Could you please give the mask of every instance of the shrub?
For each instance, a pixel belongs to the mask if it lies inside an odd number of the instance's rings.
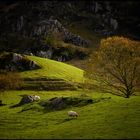
[[[5,90],[14,89],[20,88],[22,84],[22,81],[20,77],[19,73],[15,72],[1,72],[0,75],[0,89],[1,91]]]

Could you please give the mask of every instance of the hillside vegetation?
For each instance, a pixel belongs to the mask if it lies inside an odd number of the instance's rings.
[[[130,99],[126,99],[121,97],[109,94],[103,94],[92,92],[86,94],[94,99],[99,99],[103,98],[100,102],[81,107],[76,107],[70,106],[72,107],[59,111],[54,111],[47,113],[43,112],[41,108],[40,108],[35,104],[33,109],[22,112],[20,111],[27,106],[25,105],[20,107],[12,108],[8,108],[11,106],[16,104],[20,101],[21,97],[19,95],[27,94],[27,93],[31,95],[35,94],[39,95],[43,99],[49,99],[55,97],[65,97],[69,96],[78,97],[84,92],[80,91],[66,91],[62,92],[62,91],[53,92],[43,91],[39,92],[29,91],[7,91],[1,98],[6,105],[0,107],[0,113],[1,111],[0,120],[0,138],[21,139],[27,138],[30,139],[34,138],[57,139],[77,139],[75,138],[84,139],[100,139],[98,138],[105,139],[136,139],[140,138],[139,127],[140,129],[140,101],[139,103],[140,97],[138,96],[134,96]],[[68,118],[67,111],[74,110],[79,113],[79,118]]]
[[[41,69],[34,70],[30,71],[27,71],[21,72],[21,76],[24,78],[49,78],[53,79],[51,78],[63,79],[69,81],[78,82],[82,82],[83,80],[83,70],[79,69],[79,68],[66,64],[62,62],[59,62],[45,58],[42,58],[34,56],[27,56],[27,58],[31,59],[33,61],[37,62],[41,67]]]
[[[0,100],[2,101],[3,105],[0,106],[0,113],[1,111],[0,120],[0,138],[7,139],[23,139],[27,138],[29,139],[36,138],[43,139],[41,138],[50,139],[77,139],[75,138],[84,139],[105,139],[103,138],[111,139],[115,138],[120,139],[136,139],[140,137],[139,129],[140,127],[140,107],[139,96],[132,96],[129,100],[122,97],[109,94],[105,94],[98,92],[93,91],[77,90],[69,91],[71,90],[59,91],[39,91],[32,89],[34,90],[23,90],[17,91],[12,90],[6,91],[0,94]],[[26,56],[30,59],[38,63],[41,67],[41,69],[32,70],[21,72],[21,76],[24,78],[34,79],[38,78],[51,79],[63,79],[68,81],[83,82],[83,70],[77,68],[73,66],[52,60],[37,57],[33,56]],[[93,99],[93,103],[85,106],[75,106],[71,105],[67,108],[57,111],[53,111],[49,112],[38,105],[38,102],[30,103],[23,105],[18,107],[12,108],[11,107],[19,103],[23,95],[40,95],[41,101],[50,99],[56,97],[77,97],[83,99],[87,97]],[[79,118],[69,118],[67,114],[68,110],[73,110],[79,113]]]
[[[133,40],[140,40],[140,24],[139,12],[140,2],[118,2],[90,0],[70,1],[63,1],[59,2],[55,0],[50,1],[46,1],[30,2],[26,1],[22,2],[15,1],[11,2],[5,1],[0,3],[0,95],[0,139],[140,139],[140,81],[140,55],[139,51],[140,43],[133,44]],[[119,36],[129,37],[132,41],[123,38],[119,39]],[[104,42],[105,40],[110,42]]]

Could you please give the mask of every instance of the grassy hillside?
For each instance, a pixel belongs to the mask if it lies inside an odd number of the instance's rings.
[[[105,94],[93,91],[84,91],[80,90],[69,91],[71,90],[59,91],[36,91],[30,90],[10,91],[6,91],[0,94],[0,99],[5,106],[0,106],[0,139],[36,139],[34,138],[43,139],[93,139],[136,139],[140,138],[140,101],[140,96],[133,96],[129,98],[125,98],[117,96],[110,94]],[[63,79],[68,81],[81,82],[83,81],[83,70],[79,69],[75,67],[64,63],[51,60],[43,58],[32,56],[26,56],[30,59],[38,63],[41,67],[41,69],[25,71],[20,73],[23,78],[29,78],[33,79],[38,78],[48,78],[49,81],[51,79],[56,80]],[[62,110],[58,111],[54,111],[48,112],[44,111],[42,107],[37,104],[37,102],[24,105],[19,107],[12,108],[10,107],[20,102],[23,94],[34,95],[39,95],[41,98],[41,100],[50,99],[54,97],[77,97],[84,98],[85,92],[87,97],[88,96],[93,99],[93,101],[100,99],[100,101],[89,105],[83,106],[76,106],[78,107],[71,106]],[[67,114],[68,110],[73,110],[78,112],[79,116],[78,118],[69,118]],[[39,85],[38,84],[35,80],[35,84]],[[30,109],[29,111],[25,109]]]
[[[25,71],[21,73],[21,76],[25,78],[58,78],[63,79],[69,81],[78,82],[82,82],[83,80],[83,70],[80,69],[70,65],[60,62],[52,60],[46,58],[42,58],[34,56],[26,56],[30,59],[38,63],[42,68],[40,69],[28,71]]]
[[[140,138],[140,132],[139,134],[140,124],[140,101],[139,103],[140,97],[138,96],[133,96],[128,99],[113,95],[109,94],[104,94],[103,97],[101,93],[90,92],[89,96],[95,99],[102,97],[106,98],[100,102],[82,107],[73,107],[59,111],[55,111],[47,113],[42,112],[41,109],[35,110],[37,109],[20,112],[23,107],[9,108],[10,106],[15,104],[19,102],[21,98],[19,95],[26,94],[36,94],[40,95],[41,99],[49,99],[53,97],[64,96],[80,96],[83,91],[64,91],[50,92],[44,91],[40,92],[28,91],[7,91],[0,97],[6,105],[0,107],[0,113],[1,111],[0,120],[0,138],[19,138],[17,139],[24,138],[29,138],[27,139],[36,138],[41,138],[50,139],[48,138],[72,139],[76,138],[85,139],[89,138],[94,139],[104,138],[109,139],[133,139]],[[74,110],[79,113],[79,117],[76,119],[69,119],[67,115],[67,110]],[[110,99],[106,99],[109,97],[111,97]]]

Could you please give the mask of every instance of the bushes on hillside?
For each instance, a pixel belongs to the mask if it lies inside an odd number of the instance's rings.
[[[12,89],[17,89],[21,87],[22,83],[21,77],[20,77],[19,73],[15,72],[0,72],[0,91],[2,91]]]

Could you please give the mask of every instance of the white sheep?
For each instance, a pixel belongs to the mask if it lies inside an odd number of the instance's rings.
[[[68,111],[68,116],[73,117],[78,117],[79,116],[77,112],[73,111]]]
[[[40,100],[40,96],[36,95],[34,95],[34,99],[35,101]]]

